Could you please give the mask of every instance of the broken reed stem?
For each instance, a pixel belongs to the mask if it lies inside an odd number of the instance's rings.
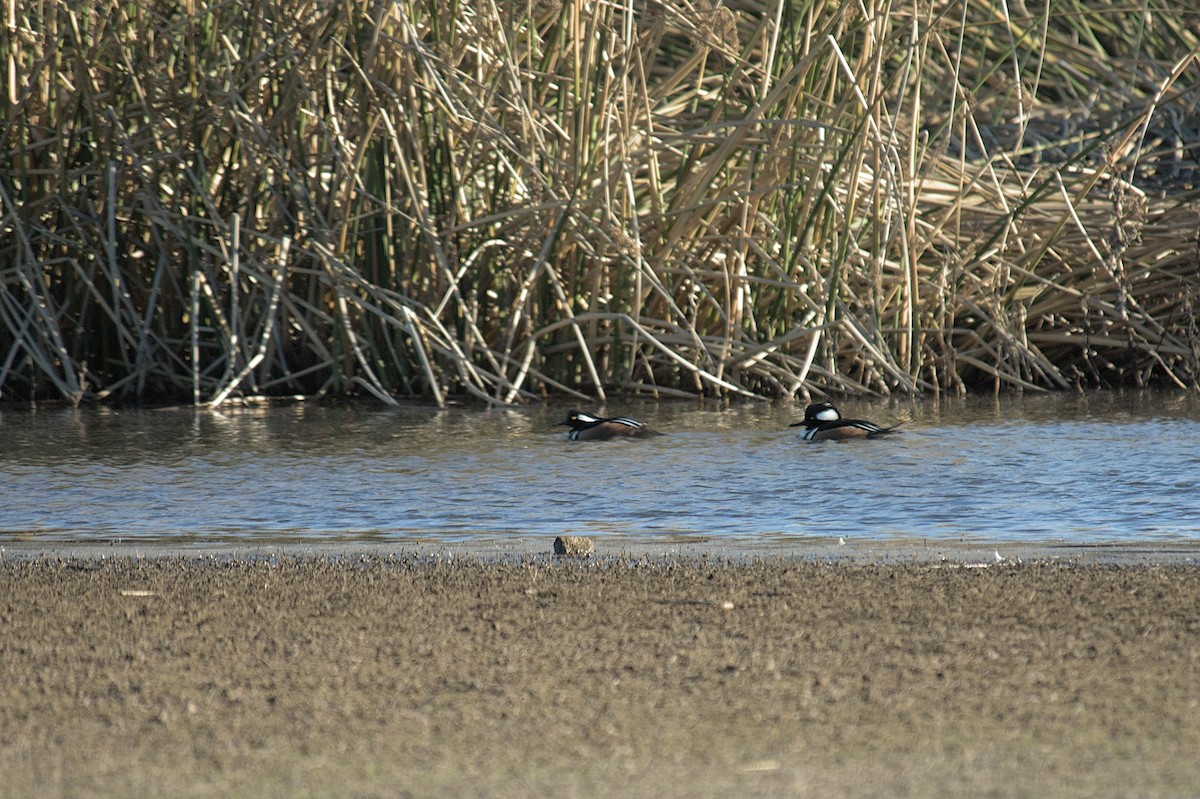
[[[200,1],[185,14],[146,5],[50,2],[10,6],[0,51],[9,76],[0,159],[0,397],[130,400],[185,397],[214,405],[252,394],[368,394],[386,403],[417,395],[442,405],[455,393],[502,405],[557,392],[603,399],[609,389],[744,396],[953,391],[1004,385],[1029,389],[1160,382],[1194,388],[1200,380],[1197,215],[1200,136],[1189,112],[1200,89],[1200,43],[1188,11],[1068,2],[1023,18],[991,0],[971,0],[945,12],[913,2],[816,3],[802,9],[745,0],[662,5],[653,12],[587,1],[457,7],[412,0],[372,9],[284,0],[229,6]],[[1136,43],[1113,33],[1137,27]],[[156,64],[153,77],[129,67]]]

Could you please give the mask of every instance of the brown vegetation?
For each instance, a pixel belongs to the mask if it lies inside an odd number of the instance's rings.
[[[1198,188],[1200,13],[1181,4],[836,2],[504,3],[315,3],[304,0],[250,0],[238,4],[54,1],[7,5],[0,55],[6,75],[0,136],[0,396],[83,400],[169,398],[213,403],[248,395],[469,396],[506,404],[554,392],[603,397],[605,390],[774,396],[832,392],[951,391],[1161,382],[1195,387],[1200,379]]]

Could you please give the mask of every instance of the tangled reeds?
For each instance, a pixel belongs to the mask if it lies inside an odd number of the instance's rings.
[[[858,2],[487,0],[476,2],[249,0],[240,3],[52,0],[7,6],[0,51],[5,75],[0,160],[0,393],[6,398],[226,401],[235,396],[368,394],[390,403],[402,395],[512,403],[555,392],[602,398],[607,391],[774,396],[834,392],[903,392],[1200,382],[1200,195],[1200,14],[1177,3],[862,0]]]

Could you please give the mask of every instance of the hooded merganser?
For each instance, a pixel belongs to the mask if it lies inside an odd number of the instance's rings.
[[[836,440],[873,438],[889,434],[894,431],[898,425],[885,428],[868,421],[853,419],[844,419],[834,405],[828,402],[822,402],[809,405],[806,409],[804,420],[789,426],[802,426],[806,428],[804,435],[805,440]]]
[[[615,417],[609,418],[599,417],[572,409],[564,420],[555,426],[568,426],[572,428],[568,435],[569,440],[605,440],[615,438],[652,436],[661,434],[651,429],[641,422],[625,417]]]

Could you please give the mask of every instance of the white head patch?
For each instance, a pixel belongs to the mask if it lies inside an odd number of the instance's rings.
[[[585,412],[581,412],[576,415],[576,420],[583,423],[590,423],[599,421],[599,419]]]
[[[824,408],[816,414],[816,419],[823,422],[836,421],[841,418],[837,410],[833,408]]]

